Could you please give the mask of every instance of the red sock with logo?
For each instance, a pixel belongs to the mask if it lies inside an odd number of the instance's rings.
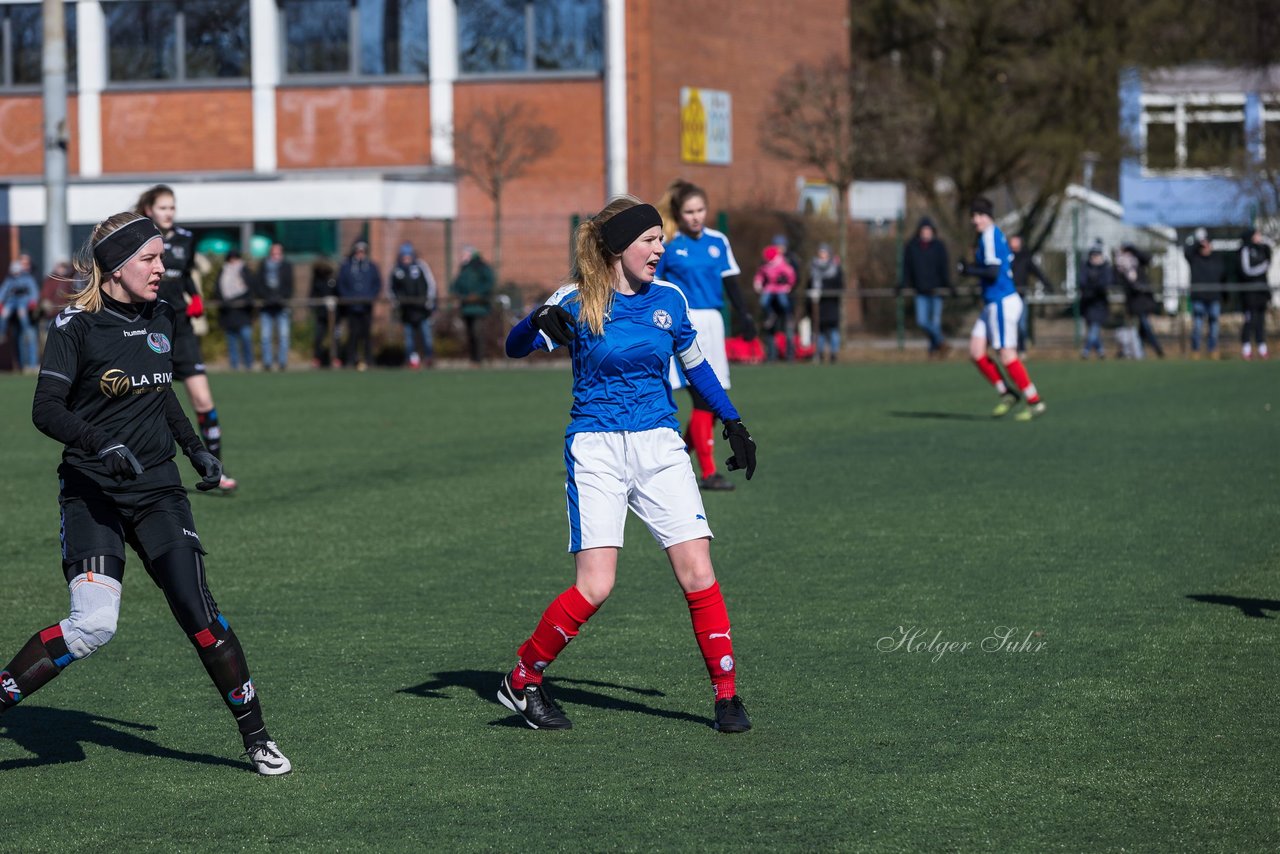
[[[1027,403],[1034,404],[1040,401],[1037,389],[1031,381],[1023,363],[1016,359],[1005,366],[1011,379],[1022,391]]]
[[[519,660],[511,676],[513,688],[518,691],[524,689],[527,684],[541,685],[544,671],[579,632],[581,628],[598,609],[587,600],[575,586],[571,586],[557,597],[546,609],[533,633],[518,649]]]
[[[714,688],[716,700],[732,697],[736,694],[735,669],[730,624],[724,600],[717,582],[705,590],[685,594],[690,612],[694,633]]]
[[[999,393],[1004,394],[1008,391],[998,368],[994,361],[989,356],[985,355],[973,361],[980,372],[996,389]]]
[[[696,455],[703,478],[709,477],[717,472],[714,457],[714,413],[705,410],[693,409],[691,416],[688,432],[688,442],[692,447]]]

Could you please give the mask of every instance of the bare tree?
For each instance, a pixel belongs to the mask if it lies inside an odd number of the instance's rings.
[[[496,280],[500,281],[502,261],[502,200],[507,184],[526,175],[533,166],[550,155],[559,146],[559,135],[553,127],[538,120],[530,107],[522,101],[498,100],[491,107],[477,109],[452,132],[457,172],[473,180],[490,200],[493,210],[493,254],[492,263]]]
[[[836,208],[838,252],[842,260],[848,257],[848,191],[855,177],[885,174],[892,159],[910,155],[912,114],[894,102],[899,88],[890,70],[867,63],[856,65],[834,56],[819,65],[800,63],[779,80],[761,123],[762,148],[773,157],[815,169],[837,192]]]

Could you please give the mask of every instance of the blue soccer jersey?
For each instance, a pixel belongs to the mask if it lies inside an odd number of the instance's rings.
[[[697,352],[696,333],[688,317],[688,303],[680,290],[668,282],[655,281],[633,296],[615,292],[611,309],[605,319],[604,336],[597,336],[582,322],[570,347],[573,371],[573,401],[567,435],[584,432],[639,431],[668,427],[678,431],[677,410],[668,378],[668,365],[673,354],[680,355],[690,364],[701,359]],[[576,283],[561,288],[546,302],[560,305],[578,319],[582,305],[576,297]],[[540,333],[534,347],[548,351],[559,346]]]
[[[681,289],[693,309],[722,309],[724,302],[723,277],[741,274],[725,234],[705,227],[697,239],[680,232],[666,246],[666,251],[660,260],[655,273],[656,278],[673,283]]]
[[[1011,267],[1013,254],[1002,231],[993,224],[978,236],[975,249],[975,258],[976,266],[999,267],[995,280],[982,279],[983,300],[985,304],[997,302],[1009,295],[1016,293]]]

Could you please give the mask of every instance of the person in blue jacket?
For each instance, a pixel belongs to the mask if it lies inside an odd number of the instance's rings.
[[[664,252],[662,220],[656,208],[629,196],[620,196],[579,227],[576,237],[576,263],[569,281],[511,331],[505,344],[508,357],[523,358],[538,349],[568,348],[573,366],[573,399],[565,444],[566,488],[570,534],[568,550],[574,555],[576,580],[544,612],[532,635],[519,647],[516,667],[502,678],[497,699],[535,729],[569,729],[572,724],[542,682],[545,670],[611,594],[628,506],[664,548],[690,609],[694,632],[715,691],[715,727],[723,733],[744,732],[752,726],[736,690],[736,667],[727,612],[710,558],[711,533],[696,478],[680,432],[667,365],[677,357],[690,384],[699,391],[722,422],[733,453],[725,468],[745,470],[748,481],[755,470],[755,444],[701,349],[685,295],[674,285],[654,278]]]
[[[372,361],[372,343],[371,339],[373,304],[381,292],[382,282],[378,268],[368,257],[368,244],[361,239],[353,244],[351,255],[341,266],[337,281],[337,289],[341,312],[345,319],[347,331],[344,347],[344,362],[363,372]]]

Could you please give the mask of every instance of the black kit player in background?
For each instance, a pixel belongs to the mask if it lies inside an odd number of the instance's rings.
[[[204,311],[200,278],[207,270],[208,263],[196,253],[194,237],[191,232],[175,225],[176,201],[173,190],[165,185],[155,185],[142,194],[135,205],[135,213],[148,217],[157,225],[163,237],[165,274],[160,287],[160,297],[176,309],[177,321],[173,343],[174,377],[183,382],[196,414],[200,432],[206,446],[218,459],[222,459],[220,423],[205,368],[199,340],[192,325],[192,318],[202,317]],[[224,472],[217,487],[224,493],[236,490],[237,481]]]
[[[65,668],[108,643],[117,629],[127,542],[159,589],[236,721],[248,758],[258,773],[270,776],[288,773],[292,768],[268,733],[242,647],[207,588],[202,546],[174,457],[175,439],[202,479],[199,489],[217,489],[222,473],[220,461],[207,450],[185,416],[173,390],[173,341],[179,312],[157,296],[164,273],[162,236],[152,221],[133,212],[117,214],[97,226],[75,262],[78,275],[86,283],[70,305],[52,320],[35,392],[32,417],[37,429],[65,445],[59,468],[63,570],[70,592],[70,616],[35,633],[0,673],[0,712],[7,710],[56,677]]]

